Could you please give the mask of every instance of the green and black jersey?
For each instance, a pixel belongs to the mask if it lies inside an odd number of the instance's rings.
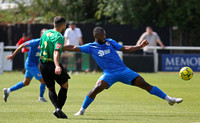
[[[53,62],[53,58],[54,50],[58,50],[59,52],[59,61],[60,59],[60,58],[64,44],[64,38],[61,34],[61,33],[58,32],[51,29],[52,30],[48,30],[44,32],[41,38],[40,42],[41,50],[40,55],[40,59],[41,59],[43,63],[52,62]]]

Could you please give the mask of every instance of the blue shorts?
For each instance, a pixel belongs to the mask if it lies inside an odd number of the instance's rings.
[[[42,75],[39,70],[38,67],[28,67],[27,69],[26,67],[25,78],[29,77],[31,80],[33,77],[33,76],[38,80],[42,78]]]
[[[115,71],[104,71],[103,74],[98,80],[103,80],[109,84],[109,88],[110,87],[115,83],[119,81],[125,84],[132,85],[131,81],[137,77],[139,76],[139,74],[133,71],[127,67],[126,68],[114,70]]]

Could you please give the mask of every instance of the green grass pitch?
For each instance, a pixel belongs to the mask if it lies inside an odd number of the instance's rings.
[[[69,119],[58,119],[54,117],[52,113],[54,109],[48,97],[47,89],[45,93],[45,97],[49,101],[46,103],[38,102],[39,92],[39,87],[40,83],[34,79],[29,86],[17,91],[11,93],[8,98],[8,102],[6,104],[1,97],[0,104],[0,122],[5,123],[21,123],[32,122],[36,123],[57,122],[55,123],[64,122],[123,122],[150,123],[148,122],[157,123],[170,123],[175,122],[179,123],[200,122],[200,74],[195,72],[192,79],[188,81],[181,80],[178,73],[168,73],[160,72],[156,74],[154,73],[139,73],[144,77],[146,81],[153,85],[157,86],[166,93],[170,96],[182,97],[184,101],[180,104],[176,104],[173,106],[169,106],[167,102],[155,96],[149,94],[145,91],[138,88],[127,85],[122,84],[118,82],[112,86],[109,90],[106,90],[97,96],[95,100],[86,111],[84,116],[76,117],[73,114],[77,112],[80,108],[85,97],[90,90],[94,87],[96,80],[100,77],[102,73],[93,74],[91,73],[86,74],[82,73],[78,75],[71,75],[71,79],[69,81],[69,86],[68,97],[65,105],[62,110],[68,115]],[[11,86],[24,79],[24,75],[20,72],[4,72],[4,74],[0,76],[0,84],[1,90],[0,94],[3,95],[2,89],[6,87],[6,88]],[[57,93],[59,88],[57,84],[56,87]]]

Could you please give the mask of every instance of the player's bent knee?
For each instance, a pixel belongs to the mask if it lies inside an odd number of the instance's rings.
[[[26,78],[23,82],[24,86],[28,86],[30,84],[31,80],[31,79]]]
[[[55,87],[47,87],[49,91],[50,90],[55,90]]]
[[[143,89],[144,89],[149,92],[152,88],[153,86],[148,83],[140,76],[138,76],[135,81],[134,85]]]
[[[43,84],[46,84],[44,80],[43,79],[42,77],[41,79],[38,80]]]
[[[68,82],[69,81],[65,82],[65,83],[60,85],[62,89],[63,88],[68,89],[68,85],[69,87]]]
[[[23,82],[24,86],[28,86],[30,84],[30,80],[29,82],[25,81]]]
[[[94,91],[92,92],[97,94],[104,90],[104,88],[100,85],[96,85],[93,90]]]

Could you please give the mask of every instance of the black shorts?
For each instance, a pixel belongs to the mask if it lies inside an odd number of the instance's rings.
[[[61,85],[68,81],[69,78],[70,80],[70,76],[67,73],[65,69],[63,67],[61,63],[60,65],[62,69],[62,71],[60,75],[56,75],[55,72],[55,66],[54,62],[47,63],[43,63],[41,62],[40,66],[40,70],[42,75],[47,87],[50,88],[54,88],[55,86],[55,81],[60,85]]]

